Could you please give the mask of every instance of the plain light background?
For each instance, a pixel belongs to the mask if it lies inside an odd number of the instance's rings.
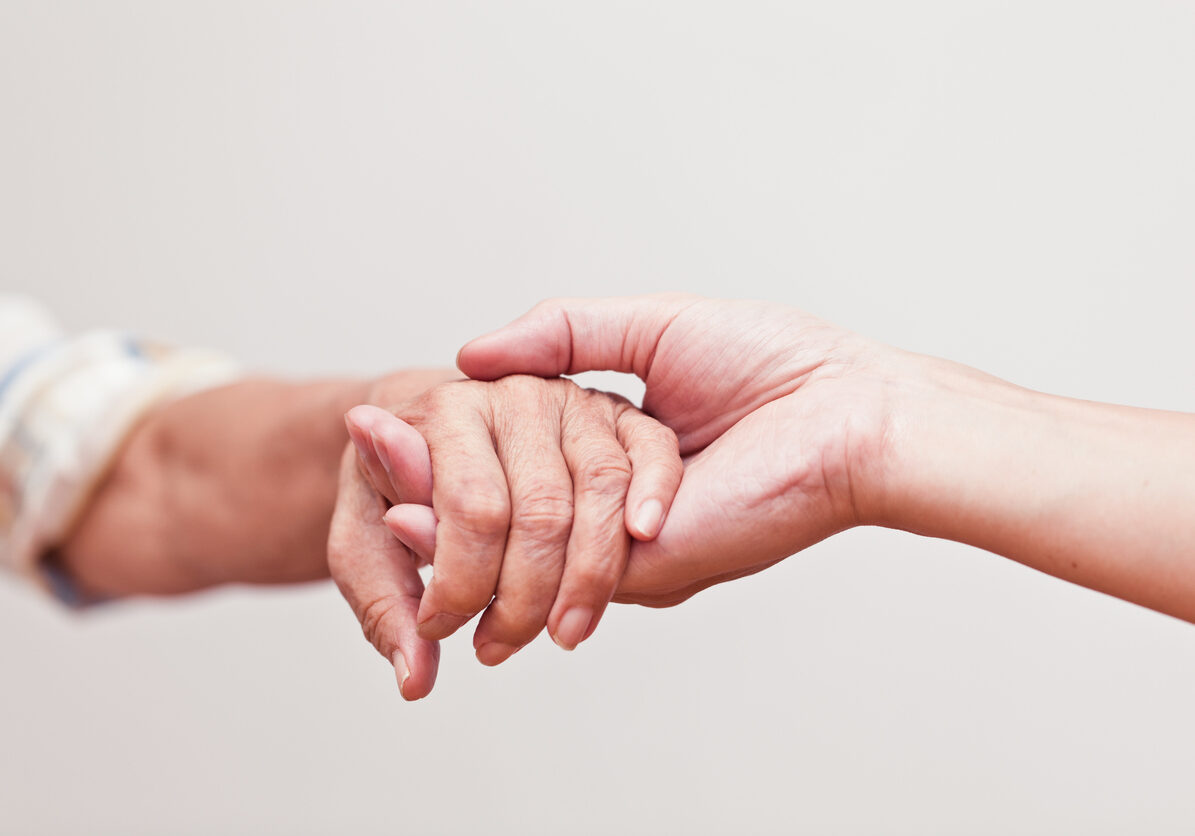
[[[903,347],[951,357],[1036,388],[1107,401],[1195,411],[1195,6],[1187,2],[601,2],[0,2],[0,287],[40,296],[73,328],[116,326],[161,339],[226,349],[254,369],[300,377],[450,363],[459,345],[551,295],[623,294],[668,289],[787,302]],[[1189,833],[1195,824],[1195,627],[1053,580],[976,550],[889,531],[859,530],[835,538],[758,576],[706,592],[675,610],[612,609],[594,639],[570,656],[543,639],[495,671],[475,663],[466,634],[446,642],[440,682],[430,700],[408,706],[330,584],[280,591],[227,590],[172,603],[139,602],[74,616],[11,582],[0,584],[0,833]]]

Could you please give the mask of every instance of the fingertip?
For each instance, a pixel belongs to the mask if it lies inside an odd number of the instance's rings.
[[[400,695],[405,702],[413,702],[425,698],[431,693],[435,680],[435,671],[425,667],[412,670],[406,667],[402,660],[402,653],[395,653],[395,671]]]
[[[410,670],[406,662],[405,657],[401,649],[396,649],[391,659],[399,689],[400,695],[405,699],[410,699],[406,693],[406,685],[410,677]]]
[[[456,356],[456,368],[468,377],[473,378],[468,369],[471,365],[471,354],[470,349],[479,338],[476,338],[468,342],[459,349]]]
[[[504,662],[520,650],[522,646],[497,641],[482,643],[475,650],[475,655],[479,662],[488,667],[494,667]]]
[[[368,437],[379,461],[395,490],[395,500],[400,503],[430,503],[433,484],[430,455],[427,443],[420,432],[409,424],[391,413],[386,412],[370,426]]]
[[[445,639],[466,624],[473,616],[465,616],[447,612],[438,603],[435,591],[435,577],[428,583],[416,613],[417,634],[422,640],[435,641]]]
[[[474,339],[464,345],[457,353],[457,367],[465,375],[476,380],[492,380],[502,376],[503,337],[500,332],[494,332]]]
[[[350,432],[356,429],[360,430],[360,414],[358,411],[361,406],[357,406],[350,409],[344,413],[343,418],[346,426]]]
[[[569,608],[556,620],[554,629],[549,628],[549,634],[555,644],[567,651],[572,651],[592,634],[596,626],[599,616],[592,607],[581,605],[577,605]]]
[[[632,464],[632,477],[627,496],[625,520],[628,533],[638,541],[651,541],[659,535],[684,477],[684,464],[680,454],[676,435],[671,429],[636,410],[626,410],[620,421],[619,434]]]
[[[414,632],[404,629],[398,640],[399,645],[391,657],[400,694],[405,701],[411,702],[425,698],[431,693],[437,679],[439,660],[439,642],[426,640],[418,637]]]
[[[515,323],[510,323],[502,328],[471,339],[459,349],[456,359],[458,369],[467,376],[474,379],[487,380],[502,376],[500,368],[503,364],[503,358],[510,348],[509,331]]]
[[[647,541],[653,540],[659,533],[662,528],[666,512],[665,504],[655,497],[650,497],[633,508],[628,505],[627,514],[627,523],[628,531],[636,540]]]
[[[378,412],[385,412],[379,408],[366,404],[353,407],[346,412],[344,416],[346,424],[350,429],[354,428],[363,433],[368,434],[375,421]]]
[[[350,438],[354,443],[358,450],[364,457],[370,450],[372,445],[365,443],[369,436],[368,426],[365,422],[363,414],[359,411],[362,407],[354,407],[344,414],[343,419]]]
[[[436,530],[438,522],[433,509],[425,505],[405,503],[391,507],[383,516],[383,522],[395,537],[426,563],[431,563],[434,557]]]
[[[346,415],[346,426],[348,434],[362,464],[367,466],[373,463],[377,456],[374,446],[367,440],[368,436]]]
[[[568,321],[552,302],[543,302],[502,328],[471,340],[460,349],[457,356],[457,367],[468,377],[479,380],[493,380],[509,374],[518,373],[551,377],[568,371],[570,351]]]

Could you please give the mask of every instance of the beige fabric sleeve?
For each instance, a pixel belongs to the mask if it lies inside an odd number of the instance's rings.
[[[97,331],[67,338],[43,308],[28,300],[0,295],[0,564],[43,584],[47,583],[38,570],[39,558],[65,535],[131,429],[150,409],[166,401],[235,379],[238,369],[227,357],[208,351],[172,348],[136,339],[115,331]]]

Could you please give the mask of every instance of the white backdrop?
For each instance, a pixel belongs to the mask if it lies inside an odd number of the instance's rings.
[[[949,356],[1036,388],[1104,400],[1195,411],[1195,6],[1187,2],[506,2],[0,2],[0,287],[42,297],[75,329],[102,324],[233,352],[255,369],[300,376],[450,362],[458,345],[553,294],[615,294],[667,289],[783,300],[899,346]],[[446,643],[440,685],[429,701],[408,706],[329,584],[286,591],[223,591],[176,603],[134,603],[74,616],[13,583],[0,583],[0,833],[1189,833],[1195,825],[1195,627],[1046,578],[976,550],[889,531],[860,530],[835,538],[761,575],[707,592],[673,611],[615,608],[595,638],[570,657],[543,639],[495,671],[475,663],[465,634]]]

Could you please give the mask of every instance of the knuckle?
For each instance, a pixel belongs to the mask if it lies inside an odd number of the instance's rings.
[[[423,419],[442,414],[452,409],[459,402],[459,393],[457,387],[450,383],[437,386],[427,392],[417,400],[412,411],[413,415]]]
[[[679,455],[679,440],[675,431],[671,428],[659,422],[652,420],[646,429],[650,441],[663,447],[667,447],[669,453]]]
[[[606,393],[580,387],[572,381],[566,380],[561,382],[567,384],[569,419],[588,429],[596,428],[600,426],[607,427],[617,418],[618,406],[617,396]]]
[[[570,301],[568,297],[552,297],[540,301],[533,306],[529,313],[534,318],[539,319],[559,317],[564,315]]]
[[[423,421],[460,409],[464,404],[472,402],[478,384],[472,381],[455,380],[438,384],[429,389],[399,410],[399,416],[410,422]]]
[[[617,582],[619,574],[619,565],[614,559],[605,559],[576,567],[571,580],[575,585],[575,589],[583,591],[608,601],[613,588]]]
[[[626,493],[631,480],[631,464],[625,455],[607,452],[585,456],[577,474],[577,480],[582,489],[608,495],[622,495]]]
[[[501,379],[498,383],[498,388],[506,392],[523,394],[528,393],[538,388],[539,384],[545,383],[542,379],[526,374],[513,374]]]
[[[467,484],[451,492],[443,505],[443,517],[467,534],[485,539],[500,537],[506,533],[511,517],[511,506],[507,495],[486,484]]]
[[[497,385],[497,394],[502,401],[515,406],[521,411],[526,410],[531,405],[537,405],[537,408],[545,408],[564,392],[567,386],[572,385],[571,381],[549,380],[531,375],[517,374],[500,379]]]
[[[554,539],[571,528],[574,510],[572,497],[561,492],[543,491],[520,499],[511,519],[511,528],[523,533],[542,533],[546,539]]]
[[[597,541],[582,549],[578,549],[574,559],[569,562],[568,573],[571,579],[586,585],[603,584],[608,583],[622,575],[628,558],[628,546],[629,536],[620,528],[620,532],[611,538]]]
[[[667,447],[671,453],[679,450],[679,440],[674,430],[667,426],[635,410],[627,410],[625,427],[630,440],[640,444],[663,447]]]

